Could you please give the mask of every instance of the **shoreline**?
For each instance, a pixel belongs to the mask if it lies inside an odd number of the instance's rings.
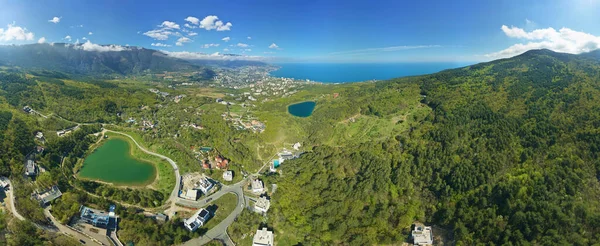
[[[95,182],[116,187],[135,188],[147,188],[151,187],[158,182],[158,178],[160,177],[159,172],[158,164],[144,158],[141,158],[135,155],[134,148],[137,148],[130,140],[125,137],[120,136],[115,134],[105,133],[105,134],[109,135],[109,139],[104,139],[103,134],[99,141],[95,143],[93,148],[90,148],[89,153],[86,154],[83,159],[82,164],[78,171],[75,175],[78,179]],[[81,176],[81,170],[84,168],[86,159],[105,143],[112,139],[119,139],[127,142],[130,148],[129,150],[129,154],[132,159],[151,166],[153,171],[151,176],[147,181],[139,183],[118,182],[114,182],[103,180],[99,178],[95,178],[85,177]]]

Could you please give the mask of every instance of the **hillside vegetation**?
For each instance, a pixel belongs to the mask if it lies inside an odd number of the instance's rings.
[[[598,182],[600,139],[598,128],[600,124],[600,72],[599,61],[586,55],[576,56],[541,50],[531,51],[516,57],[428,75],[387,81],[364,93],[364,99],[395,93],[400,97],[402,89],[418,85],[424,102],[432,111],[414,125],[398,134],[392,133],[387,138],[347,144],[344,148],[320,145],[299,159],[286,162],[282,170],[283,176],[270,178],[279,185],[270,222],[286,236],[280,243],[290,245],[300,242],[307,245],[324,244],[348,244],[355,245],[386,244],[408,239],[410,224],[418,220],[448,229],[450,235],[447,242],[459,245],[588,245],[600,243],[600,186]],[[402,108],[397,104],[389,104],[390,100],[365,100],[360,107],[361,113],[385,118]],[[311,137],[332,134],[328,124],[313,124]],[[351,115],[350,111],[335,110],[346,117]]]

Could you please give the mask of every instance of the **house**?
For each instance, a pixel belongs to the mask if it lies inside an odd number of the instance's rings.
[[[223,174],[223,179],[226,181],[232,181],[233,179],[233,172],[230,170],[226,171]]]
[[[208,210],[204,209],[199,209],[193,216],[189,218],[184,221],[184,225],[189,231],[193,232],[199,228],[199,227],[204,225],[210,218],[210,213]]]
[[[100,228],[105,228],[108,226],[109,220],[109,216],[106,212],[94,209],[89,208],[82,205],[80,208],[80,219],[84,222]]]
[[[257,230],[256,234],[254,235],[253,242],[252,246],[273,246],[274,244],[273,232],[268,230],[265,226],[261,230]]]
[[[34,136],[38,139],[43,139],[44,137],[43,133],[40,131],[38,132],[36,132],[36,136]]]
[[[28,176],[35,176],[37,173],[36,166],[34,160],[28,158],[26,161],[25,166],[26,164],[26,169],[25,174]]]
[[[196,201],[198,196],[198,191],[193,189],[188,189],[185,193],[181,194],[181,198],[189,200]]]
[[[251,185],[252,189],[252,192],[256,193],[260,193],[264,192],[264,185],[262,181],[258,179],[254,179],[256,180],[253,180]]]
[[[270,207],[270,203],[269,199],[265,196],[261,196],[255,203],[255,204],[254,208],[256,212],[265,213],[267,212]]]
[[[0,176],[0,188],[4,189],[5,190],[10,186],[8,178],[2,176],[1,178]]]
[[[168,220],[168,216],[162,213],[157,213],[154,218],[159,222],[166,222]]]
[[[208,178],[202,178],[198,181],[197,186],[198,184],[197,188],[203,192],[204,194],[208,194],[208,193],[212,188],[214,185],[213,183],[208,180]]]
[[[62,193],[56,185],[51,187],[51,188],[41,192],[37,193],[34,194],[34,196],[39,202],[41,206],[47,206],[51,203],[50,202],[62,196]]]
[[[299,149],[301,146],[302,145],[298,142],[293,145],[293,149],[298,150],[299,150]]]
[[[413,240],[413,244],[416,245],[420,246],[433,245],[433,236],[431,227],[418,223],[414,223],[414,228],[412,231],[411,236]]]

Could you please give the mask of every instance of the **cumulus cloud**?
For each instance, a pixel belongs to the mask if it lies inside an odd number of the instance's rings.
[[[63,38],[64,40],[71,41],[72,39],[72,37],[68,35]]]
[[[44,37],[40,37],[42,38],[38,39],[37,43],[41,44],[46,42],[46,38]]]
[[[190,32],[189,31],[188,36],[195,36],[199,34],[194,32]]]
[[[218,18],[217,16],[213,15],[208,15],[210,16],[206,16],[203,20],[199,22],[199,27],[204,29],[207,30],[211,30],[224,31],[228,31],[232,28],[232,23],[229,22],[225,23]]]
[[[267,48],[274,49],[279,49],[279,46],[277,44],[273,43]]]
[[[549,49],[558,52],[577,54],[591,51],[600,48],[600,37],[566,28],[562,28],[558,31],[552,28],[536,29],[529,32],[517,27],[509,27],[504,25],[500,28],[508,37],[523,40],[528,40],[528,42],[518,43],[500,51],[487,54],[485,56],[493,59],[511,57],[533,49]]]
[[[227,48],[224,48],[223,50],[224,52],[228,52],[231,51]]]
[[[253,38],[250,36],[248,36],[247,39],[250,40]]]
[[[89,32],[88,35],[93,35],[93,33],[91,32]]]
[[[34,33],[30,32],[25,28],[18,26],[13,25],[15,24],[8,24],[6,29],[0,28],[0,41],[14,41],[12,40],[22,41],[27,40],[27,41],[35,39],[34,38]]]
[[[190,23],[195,25],[199,25],[200,21],[198,18],[192,16],[187,16],[189,17],[185,18],[185,21],[190,22]]]
[[[226,42],[230,41],[230,37],[225,37],[222,39],[225,43]]]
[[[59,23],[62,17],[54,17],[51,19],[47,21],[52,23],[56,24]]]
[[[108,52],[117,52],[127,50],[129,48],[118,45],[103,45],[93,44],[89,39],[87,42],[80,45],[74,47],[74,48],[79,49],[81,49],[87,51]]]
[[[186,23],[185,22],[184,27],[192,29],[199,28],[197,26],[193,26],[188,23]]]
[[[168,36],[173,34],[174,33],[165,29],[160,29],[158,30],[154,30],[148,31],[142,34],[157,40],[166,40],[170,37]]]
[[[180,26],[174,22],[169,21],[165,21],[160,25],[158,26],[161,27],[168,29],[180,29]]]
[[[87,37],[82,37],[82,40],[87,40]]]
[[[183,46],[184,43],[188,43],[193,41],[190,38],[186,37],[182,37],[178,39],[176,43],[177,46]]]
[[[220,44],[212,43],[208,44],[205,44],[201,46],[201,48],[205,48],[216,47],[220,46]]]
[[[244,43],[239,43],[235,46],[243,48],[249,47],[249,45]]]
[[[267,58],[260,56],[235,55],[224,55],[217,52],[210,54],[201,53],[195,52],[189,52],[185,51],[181,52],[175,52],[161,51],[171,57],[173,57],[188,60],[244,60],[259,61],[263,61]]]
[[[151,43],[151,46],[160,47],[170,47],[172,46],[167,44],[161,43]]]

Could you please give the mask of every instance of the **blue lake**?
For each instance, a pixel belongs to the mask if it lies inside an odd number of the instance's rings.
[[[428,74],[438,72],[447,69],[456,68],[470,65],[470,63],[279,63],[274,65],[281,66],[278,70],[271,72],[271,76],[299,79],[308,79],[312,81],[337,83],[338,82],[355,82],[371,80],[384,80],[401,77]]]
[[[293,115],[299,117],[308,117],[313,114],[312,113],[316,105],[316,103],[312,101],[305,101],[307,102],[303,102],[294,104],[288,106],[288,112]]]

